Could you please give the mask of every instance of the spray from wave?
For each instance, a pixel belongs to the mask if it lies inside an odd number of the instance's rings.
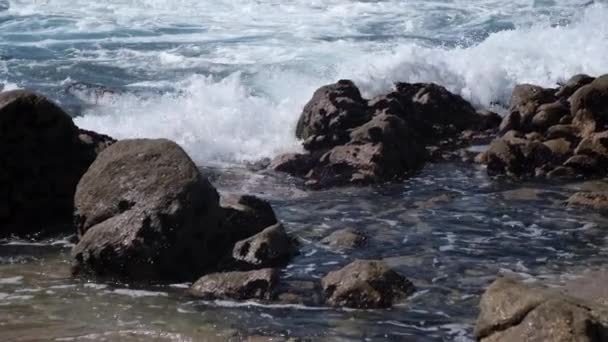
[[[292,132],[301,109],[317,87],[344,78],[353,79],[368,97],[387,90],[394,81],[436,82],[463,96],[480,108],[496,103],[506,103],[514,85],[523,81],[550,87],[576,73],[600,74],[607,72],[605,57],[608,53],[608,6],[596,4],[567,16],[569,20],[556,22],[550,15],[527,18],[523,23],[513,19],[512,23],[473,44],[449,44],[413,39],[411,34],[397,35],[396,31],[411,32],[412,21],[394,17],[379,4],[358,3],[356,7],[337,0],[330,12],[320,3],[310,5],[310,13],[299,22],[265,20],[277,23],[273,33],[250,18],[243,30],[246,34],[236,40],[237,33],[222,25],[231,20],[239,27],[234,5],[225,8],[226,20],[211,21],[205,33],[167,36],[165,31],[159,36],[102,38],[98,50],[70,51],[69,57],[78,62],[89,61],[104,64],[119,63],[127,73],[133,69],[140,73],[126,88],[171,89],[154,95],[140,96],[133,92],[104,95],[76,119],[78,125],[122,138],[135,137],[165,137],[177,141],[200,163],[232,163],[272,156],[282,152],[299,149]],[[470,23],[449,27],[482,27],[499,14],[488,11],[483,18],[474,16]],[[373,12],[381,10],[390,38],[382,38],[382,28],[370,31],[382,23],[367,20],[376,16]],[[349,15],[349,11],[357,11],[352,20],[358,26],[338,25],[337,16]],[[240,9],[246,18],[253,17],[258,10],[253,5]],[[121,21],[112,22],[109,15],[104,31],[114,29]],[[328,31],[345,30],[334,39],[324,38]],[[145,27],[148,19],[133,15],[131,19]],[[272,3],[287,12],[301,9]],[[144,42],[145,49],[131,48],[139,41]],[[286,39],[282,28],[295,31]],[[59,43],[47,39],[43,43],[53,47]],[[443,37],[447,33],[437,27],[437,36]],[[151,75],[150,81],[143,81],[140,74]],[[184,15],[182,25],[194,19]],[[147,50],[147,46],[161,46],[160,50]],[[301,39],[291,44],[285,42],[294,37]],[[111,48],[115,42],[122,42],[121,48]],[[70,44],[81,44],[81,40],[73,40]],[[75,25],[81,29],[83,22],[78,21]],[[451,17],[459,20],[459,11]],[[273,15],[269,9],[262,15]],[[226,31],[215,30],[213,24]],[[151,4],[166,4],[159,0]],[[264,37],[261,43],[254,37]]]

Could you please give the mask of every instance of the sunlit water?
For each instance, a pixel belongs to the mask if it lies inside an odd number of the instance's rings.
[[[311,192],[298,189],[299,181],[274,175],[246,172],[240,163],[299,149],[292,132],[301,108],[318,86],[344,78],[354,79],[367,97],[389,89],[393,81],[435,81],[468,99],[477,107],[505,104],[515,83],[528,81],[550,87],[576,73],[598,74],[608,72],[608,6],[603,1],[571,0],[464,1],[242,0],[107,0],[0,0],[0,88],[35,88],[61,103],[76,119],[77,125],[119,137],[168,137],[180,143],[201,166],[212,166],[212,180],[221,191],[254,193],[270,200],[279,217],[302,243],[301,252],[283,272],[283,279],[314,280],[356,258],[382,258],[413,281],[419,292],[390,310],[368,311],[243,303],[194,301],[183,294],[186,284],[134,289],[122,285],[80,282],[69,277],[69,243],[60,238],[35,244],[4,240],[0,248],[0,339],[31,341],[50,339],[223,341],[252,335],[309,337],[314,340],[345,341],[377,340],[410,341],[470,341],[482,289],[499,273],[516,273],[523,277],[559,284],[566,276],[606,261],[605,219],[592,211],[566,208],[562,201],[578,188],[597,189],[604,184],[518,184],[487,178],[485,171],[469,165],[441,164],[427,166],[420,175],[401,184]],[[366,247],[344,255],[322,248],[319,239],[344,226],[364,230],[371,239]],[[446,193],[449,201],[426,205],[421,202]]]

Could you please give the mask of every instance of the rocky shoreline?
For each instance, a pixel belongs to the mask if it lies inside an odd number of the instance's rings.
[[[379,260],[356,260],[316,281],[303,283],[281,278],[280,271],[298,251],[298,240],[288,234],[268,202],[251,195],[220,194],[179,145],[166,139],[130,139],[117,141],[108,136],[77,128],[68,114],[41,95],[26,91],[0,92],[0,183],[6,191],[0,206],[0,236],[40,236],[70,231],[78,237],[72,252],[73,276],[134,283],[194,282],[187,294],[194,298],[244,300],[357,308],[387,308],[415,293],[415,284]],[[345,80],[319,88],[302,112],[295,135],[302,140],[305,153],[282,155],[267,163],[267,169],[303,178],[306,186],[315,189],[347,185],[362,185],[398,181],[409,176],[429,162],[456,159],[486,164],[488,174],[520,180],[529,178],[564,179],[586,179],[604,177],[608,158],[604,136],[608,130],[608,76],[593,77],[577,75],[555,90],[525,84],[515,88],[507,115],[503,119],[496,113],[475,110],[467,101],[436,84],[396,84],[393,91],[372,99],[364,99],[353,82]],[[583,304],[580,299],[554,294],[509,280],[500,279],[490,286],[482,299],[476,337],[484,341],[543,340],[567,341],[574,340],[603,341],[608,335],[603,303]],[[330,235],[321,242],[330,248],[348,253],[365,244],[366,232],[347,228]],[[585,205],[601,211],[608,207],[605,193],[577,193],[566,202],[570,205]],[[488,150],[475,157],[465,147],[489,143]],[[495,308],[510,306],[501,312]],[[532,333],[526,326],[536,327]]]

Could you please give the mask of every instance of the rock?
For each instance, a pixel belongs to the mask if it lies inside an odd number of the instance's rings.
[[[550,127],[547,131],[546,137],[549,139],[553,139],[564,138],[572,142],[576,142],[580,141],[580,131],[578,127],[571,125],[567,125],[559,124]]]
[[[564,166],[558,166],[552,170],[547,173],[546,172],[546,177],[549,178],[555,179],[559,178],[568,179],[575,178],[576,176],[576,170],[570,167]]]
[[[593,133],[582,140],[576,148],[574,153],[578,155],[587,155],[596,158],[600,162],[604,163],[608,162],[608,131],[603,131],[605,132]]]
[[[482,297],[480,304],[480,312],[477,322],[475,333],[478,340],[484,342],[521,341],[554,341],[558,342],[577,341],[605,341],[608,336],[607,332],[608,312],[605,308],[597,306],[545,289],[529,286],[517,281],[506,278],[499,278],[488,288]]]
[[[608,193],[600,192],[577,192],[567,199],[566,203],[571,206],[579,206],[588,207],[592,208],[596,210],[608,210]]]
[[[542,143],[535,141],[531,141],[506,135],[493,141],[485,153],[485,159],[487,162],[487,170],[492,174],[503,174],[505,173],[518,176],[533,175],[536,168],[550,162],[552,158],[552,154],[550,149]]]
[[[499,126],[499,132],[500,134],[504,134],[509,131],[516,130],[520,130],[522,125],[521,122],[522,118],[520,113],[516,111],[512,112],[511,112],[505,116],[502,120],[501,124]]]
[[[551,152],[555,157],[555,158],[560,160],[569,155],[571,155],[573,150],[570,142],[562,137],[558,139],[546,140],[543,144],[548,147]]]
[[[269,168],[276,171],[280,172],[284,172],[294,176],[302,177],[306,175],[315,164],[315,158],[310,154],[304,154],[290,153],[288,154],[284,154],[277,157],[271,162]]]
[[[578,173],[585,174],[590,174],[599,173],[603,171],[599,168],[599,164],[598,159],[587,155],[574,155],[568,159],[564,162],[564,166],[569,167],[573,169]]]
[[[211,238],[217,231],[222,214],[216,190],[200,172],[197,167],[183,150],[176,144],[168,140],[135,139],[119,141],[103,151],[80,180],[75,194],[75,218],[80,240],[71,253],[75,261],[74,273],[134,280],[187,280],[203,273],[217,262],[220,256],[210,253],[214,244]]]
[[[608,75],[604,75],[597,78],[590,83],[578,89],[569,99],[571,106],[571,114],[573,117],[573,124],[581,129],[584,135],[594,132],[608,129]]]
[[[519,112],[522,118],[531,117],[531,115],[535,114],[539,106],[543,104],[550,103],[555,101],[555,97],[552,89],[545,89],[541,87],[529,84],[521,84],[514,87],[510,101],[510,112]]]
[[[411,282],[391,269],[383,261],[369,260],[357,260],[339,270],[330,272],[322,280],[322,286],[328,302],[331,306],[342,306],[356,308],[379,308],[390,307],[394,301],[400,298],[404,298],[413,293],[415,289]]]
[[[569,108],[560,102],[557,101],[552,103],[540,105],[538,108],[537,112],[533,117],[531,122],[533,127],[537,130],[544,131],[551,126],[558,124],[563,117],[569,114]]]
[[[338,230],[321,240],[321,243],[330,247],[337,248],[338,250],[351,249],[359,247],[365,244],[367,237],[362,232],[349,228]]]
[[[219,230],[214,234],[212,239],[215,243],[209,248],[217,250],[214,254],[219,255],[225,251],[232,248],[236,242],[250,237],[261,232],[266,228],[275,224],[278,222],[272,208],[268,202],[251,195],[232,194],[222,196],[220,202],[221,210],[223,212]]]
[[[595,78],[584,74],[579,74],[572,77],[563,85],[559,89],[556,93],[556,97],[564,99],[568,99],[575,92],[583,86],[588,84],[592,82]]]
[[[608,287],[605,285],[608,284],[608,271],[605,269],[598,269],[594,270],[589,270],[577,276],[576,278],[566,281],[563,292],[567,295],[604,306],[608,305]]]
[[[55,104],[42,95],[23,90],[0,92],[0,187],[3,193],[0,203],[0,237],[10,235],[27,236],[33,234],[49,234],[61,231],[71,231],[74,195],[79,180],[96,157],[97,153],[115,140],[89,131],[79,131],[68,114]]]
[[[288,279],[281,282],[277,291],[277,295],[274,301],[284,304],[291,304],[321,307],[324,303],[322,296],[322,290],[318,281],[298,280],[292,280]]]
[[[483,118],[477,114],[471,104],[458,95],[451,93],[445,88],[439,85],[431,83],[395,83],[395,89],[403,103],[405,99],[410,99],[413,109],[405,119],[407,122],[413,115],[417,122],[426,121],[429,125],[440,126],[452,126],[459,130],[469,129],[481,125]]]
[[[261,232],[249,238],[240,241],[235,244],[233,249],[232,256],[233,260],[237,263],[237,267],[243,269],[255,269],[269,267],[277,267],[285,265],[291,257],[297,254],[297,248],[296,243],[292,238],[288,236],[281,224],[276,224],[265,229]]]
[[[544,139],[544,136],[541,134],[537,132],[530,132],[525,135],[525,139],[527,140],[534,141],[541,141],[541,143]]]
[[[479,118],[479,123],[477,129],[482,130],[492,130],[497,128],[501,125],[503,118],[498,114],[494,112],[486,110],[476,111]]]
[[[215,273],[206,275],[197,280],[190,288],[189,294],[197,298],[212,299],[220,299],[243,300],[255,299],[260,300],[272,300],[279,279],[279,271],[276,269],[267,268],[258,270],[243,272],[237,272]]]
[[[320,88],[314,93],[313,97],[305,106],[297,124],[296,133],[296,137],[302,139],[307,139],[316,135],[337,135],[339,140],[347,134],[347,130],[358,126],[366,122],[371,118],[367,108],[367,102],[362,98],[358,89],[352,81],[345,80],[341,80],[336,83],[324,86]]]

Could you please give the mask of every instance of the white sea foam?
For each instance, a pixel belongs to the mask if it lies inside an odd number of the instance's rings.
[[[608,7],[602,3],[586,6],[587,0],[564,0],[557,2],[476,0],[435,1],[411,0],[361,1],[339,0],[250,1],[138,0],[111,0],[100,2],[85,0],[10,0],[10,7],[5,13],[25,19],[5,22],[0,29],[8,34],[0,38],[0,44],[24,48],[43,47],[60,55],[59,71],[73,79],[71,70],[87,63],[121,70],[130,87],[151,89],[154,95],[129,92],[95,99],[76,124],[118,137],[165,137],[178,141],[199,163],[236,162],[270,156],[299,148],[292,131],[302,107],[317,87],[344,78],[354,79],[367,97],[386,91],[394,81],[437,82],[462,95],[481,108],[507,101],[514,84],[527,81],[550,87],[576,73],[598,74],[607,72],[604,55],[608,54]],[[35,25],[26,26],[32,15],[41,13],[53,17],[53,21],[37,17]]]

